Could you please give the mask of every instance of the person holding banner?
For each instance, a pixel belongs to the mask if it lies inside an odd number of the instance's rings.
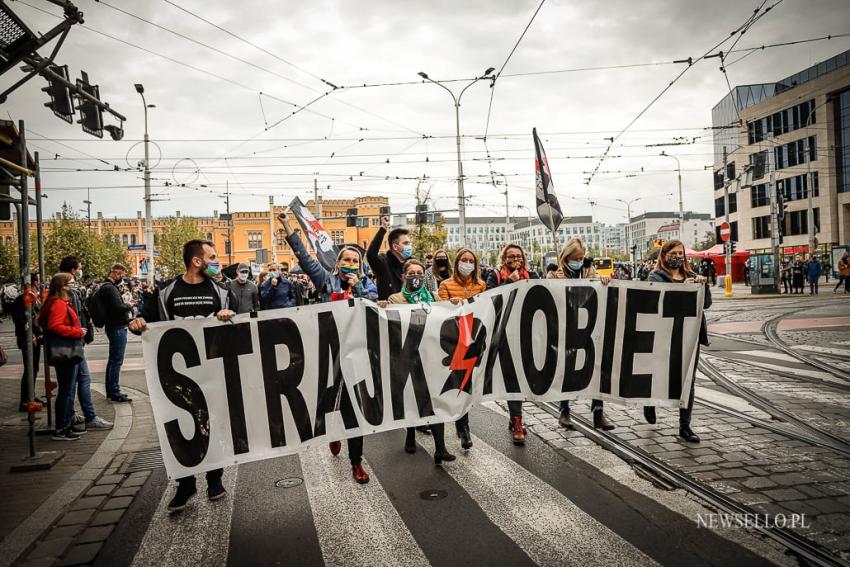
[[[567,241],[558,258],[559,270],[555,273],[564,274],[556,277],[570,279],[580,279],[599,278],[591,260],[586,257],[586,247],[582,239],[575,237]],[[609,431],[615,429],[614,425],[608,420],[603,411],[603,400],[593,399],[591,405],[594,428]],[[573,429],[570,412],[570,400],[562,400],[560,404],[559,424],[566,429]],[[606,286],[610,278],[602,276],[601,280]]]
[[[320,302],[326,302],[349,299],[355,297],[368,299],[373,301],[377,299],[377,290],[363,270],[363,264],[359,249],[349,246],[343,247],[337,255],[334,272],[327,271],[309,252],[298,235],[292,228],[284,212],[277,217],[283,227],[286,240],[298,260],[299,265],[314,284]],[[348,451],[354,480],[361,485],[369,482],[369,475],[362,466],[363,436],[347,439]],[[341,441],[334,441],[329,444],[330,451],[335,457],[341,450]]]
[[[479,259],[472,251],[463,247],[456,255],[453,270],[453,276],[443,280],[439,287],[439,298],[444,301],[448,300],[454,304],[458,304],[486,290],[486,284],[481,280],[480,273]],[[470,449],[472,445],[468,413],[462,416],[455,424],[457,434],[461,441],[462,448],[466,450]],[[435,264],[439,257],[440,251],[435,254]]]
[[[129,322],[129,330],[138,335],[146,330],[148,322],[154,322],[179,319],[214,317],[221,321],[229,321],[235,314],[229,308],[230,292],[213,280],[220,271],[220,265],[213,242],[206,240],[190,240],[183,245],[183,259],[186,270],[184,274],[175,278],[160,288],[156,288],[150,298],[145,302],[143,314]],[[197,493],[195,476],[179,478],[175,496],[168,505],[169,512],[179,512],[186,508],[187,501]],[[208,499],[217,500],[226,495],[222,482],[223,469],[216,469],[206,473]]]
[[[527,269],[527,260],[524,250],[517,244],[508,244],[503,248],[499,258],[499,267],[488,276],[485,287],[489,290],[499,286],[516,282],[522,280],[533,279]],[[525,445],[526,431],[522,419],[522,401],[516,400],[507,401],[510,415],[509,427],[515,445]]]
[[[705,291],[703,305],[703,309],[708,309],[712,303],[710,288],[707,278],[690,271],[685,260],[685,248],[682,242],[674,239],[666,241],[659,253],[655,269],[648,275],[648,281],[666,283],[700,283],[705,284]],[[700,439],[698,435],[694,433],[690,426],[694,397],[696,379],[694,375],[691,386],[687,408],[679,408],[679,437],[688,442],[699,443]],[[709,345],[706,320],[703,314],[701,324],[694,368],[695,373],[699,356],[699,345]],[[652,424],[656,423],[656,414],[654,406],[646,406],[643,412],[648,423]]]
[[[385,301],[378,302],[379,306],[385,307],[389,304],[423,304],[432,303],[436,300],[429,290],[424,286],[425,266],[419,260],[411,259],[405,262],[403,269],[404,286],[400,292],[392,295]],[[435,446],[434,461],[436,466],[441,466],[443,461],[450,462],[456,459],[455,455],[449,453],[445,445],[444,433],[445,427],[443,423],[435,423],[428,426],[434,438]],[[405,451],[412,454],[416,452],[415,432],[417,428],[409,427],[406,434]]]

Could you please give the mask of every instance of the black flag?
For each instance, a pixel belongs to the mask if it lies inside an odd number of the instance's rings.
[[[330,271],[334,270],[338,253],[338,249],[320,223],[298,197],[295,197],[289,205],[290,210],[295,216],[303,232],[314,251],[317,259],[324,268]]]
[[[533,134],[535,149],[536,193],[536,203],[538,214],[543,224],[552,232],[556,231],[563,219],[563,214],[554,190],[549,165],[541,142],[534,127]]]

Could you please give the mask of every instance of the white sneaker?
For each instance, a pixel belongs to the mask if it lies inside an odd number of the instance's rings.
[[[86,423],[86,427],[93,430],[105,430],[113,428],[113,423],[98,416],[97,415],[94,419]]]

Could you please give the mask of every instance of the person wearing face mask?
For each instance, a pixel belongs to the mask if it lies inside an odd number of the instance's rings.
[[[450,278],[444,279],[439,288],[439,299],[443,301],[449,301],[456,305],[486,290],[486,285],[480,276],[479,258],[469,249],[463,248],[457,252],[453,269],[454,275]],[[466,450],[470,449],[472,445],[468,414],[464,414],[455,424],[457,434],[461,441],[462,448]]]
[[[230,310],[230,292],[214,282],[214,277],[220,272],[221,266],[217,256],[214,243],[208,240],[192,240],[184,243],[182,256],[186,269],[185,273],[164,284],[161,288],[156,288],[145,303],[142,315],[129,322],[129,330],[135,334],[142,334],[147,328],[147,322],[153,322],[182,319],[215,317],[221,321],[229,321],[235,313]],[[173,513],[182,511],[186,507],[188,500],[196,494],[196,480],[194,476],[177,479],[178,486],[176,493],[168,505],[168,510]],[[221,481],[224,470],[218,469],[206,473],[208,499],[218,500],[227,494]]]
[[[386,301],[378,301],[378,305],[384,309],[388,304],[412,304],[433,303],[435,299],[431,292],[424,286],[425,266],[415,258],[404,262],[402,273],[404,284],[400,292],[390,295]],[[443,462],[450,462],[456,459],[455,455],[449,453],[445,445],[444,433],[445,427],[443,423],[436,423],[428,426],[434,438],[435,446],[434,461],[436,466],[441,466]],[[409,453],[416,453],[415,433],[417,428],[407,428],[405,444],[405,451]]]
[[[453,271],[447,250],[440,248],[433,255],[433,262],[431,266],[426,269],[425,276],[425,282],[428,289],[433,294],[437,294],[440,285],[443,281],[452,277]]]
[[[398,228],[388,232],[388,250],[385,254],[379,252],[382,242],[389,228],[389,217],[385,216],[381,218],[381,226],[373,238],[366,252],[367,260],[377,279],[378,300],[386,300],[392,294],[400,292],[403,286],[403,280],[402,275],[404,263],[413,256],[413,247],[409,233],[406,229]]]
[[[259,288],[262,307],[264,309],[274,309],[290,307],[297,305],[297,298],[292,284],[282,271],[278,264],[272,262],[269,267],[267,276]]]
[[[486,288],[491,289],[526,279],[536,279],[526,270],[527,260],[524,250],[520,246],[513,244],[508,244],[503,248],[499,258],[499,267],[490,274],[486,281]],[[510,418],[508,427],[515,445],[525,445],[526,431],[522,419],[522,401],[508,401],[508,405]]]
[[[708,309],[712,303],[710,286],[706,277],[696,274],[690,270],[685,260],[685,248],[682,242],[678,240],[668,240],[661,248],[655,268],[648,277],[648,281],[653,282],[678,283],[692,283],[705,284],[704,309]],[[679,408],[679,437],[687,442],[697,443],[701,440],[692,430],[690,426],[694,397],[696,376],[694,375],[691,385],[687,408]],[[706,320],[703,314],[699,336],[699,345],[708,345],[708,340]],[[643,411],[647,422],[652,424],[656,423],[656,414],[654,406],[646,406]],[[698,361],[699,355],[699,346],[696,355]],[[694,370],[696,371],[697,365],[695,361]]]
[[[231,307],[234,312],[238,314],[251,312],[260,310],[260,305],[259,292],[257,286],[249,280],[250,270],[249,266],[244,263],[240,263],[237,268],[237,277],[229,282],[229,287],[231,294]]]
[[[333,272],[328,271],[309,253],[297,233],[292,230],[286,212],[277,217],[284,229],[286,241],[297,258],[299,265],[316,288],[321,303],[358,297],[375,301],[377,297],[377,290],[363,271],[363,264],[360,251],[352,246],[343,247],[338,254]],[[360,484],[369,483],[369,475],[362,466],[363,436],[347,439],[348,454],[352,469],[353,479]],[[335,457],[341,450],[341,441],[334,441],[329,444],[330,451]]]
[[[586,258],[586,247],[583,241],[576,237],[569,240],[565,245],[559,256],[558,261],[559,268],[556,273],[561,275],[554,277],[569,279],[581,279],[600,278],[603,284],[607,285],[611,278],[605,277],[599,278],[590,258]],[[598,399],[592,399],[591,407],[594,428],[609,431],[616,427],[608,420],[603,411],[603,401]],[[562,400],[560,404],[559,424],[566,429],[573,429],[570,413],[570,400]]]

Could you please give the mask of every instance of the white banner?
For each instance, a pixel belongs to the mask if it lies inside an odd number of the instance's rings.
[[[172,479],[229,465],[295,453],[307,446],[403,427],[456,420],[478,402],[489,400],[524,400],[547,401],[596,398],[620,404],[684,407],[689,393],[700,328],[704,293],[702,285],[612,281],[607,287],[595,280],[524,280],[482,294],[458,306],[445,302],[422,305],[392,305],[383,310],[369,300],[355,300],[259,312],[256,317],[240,314],[231,324],[208,319],[155,323],[143,334],[143,350],[148,387],[166,469]]]

